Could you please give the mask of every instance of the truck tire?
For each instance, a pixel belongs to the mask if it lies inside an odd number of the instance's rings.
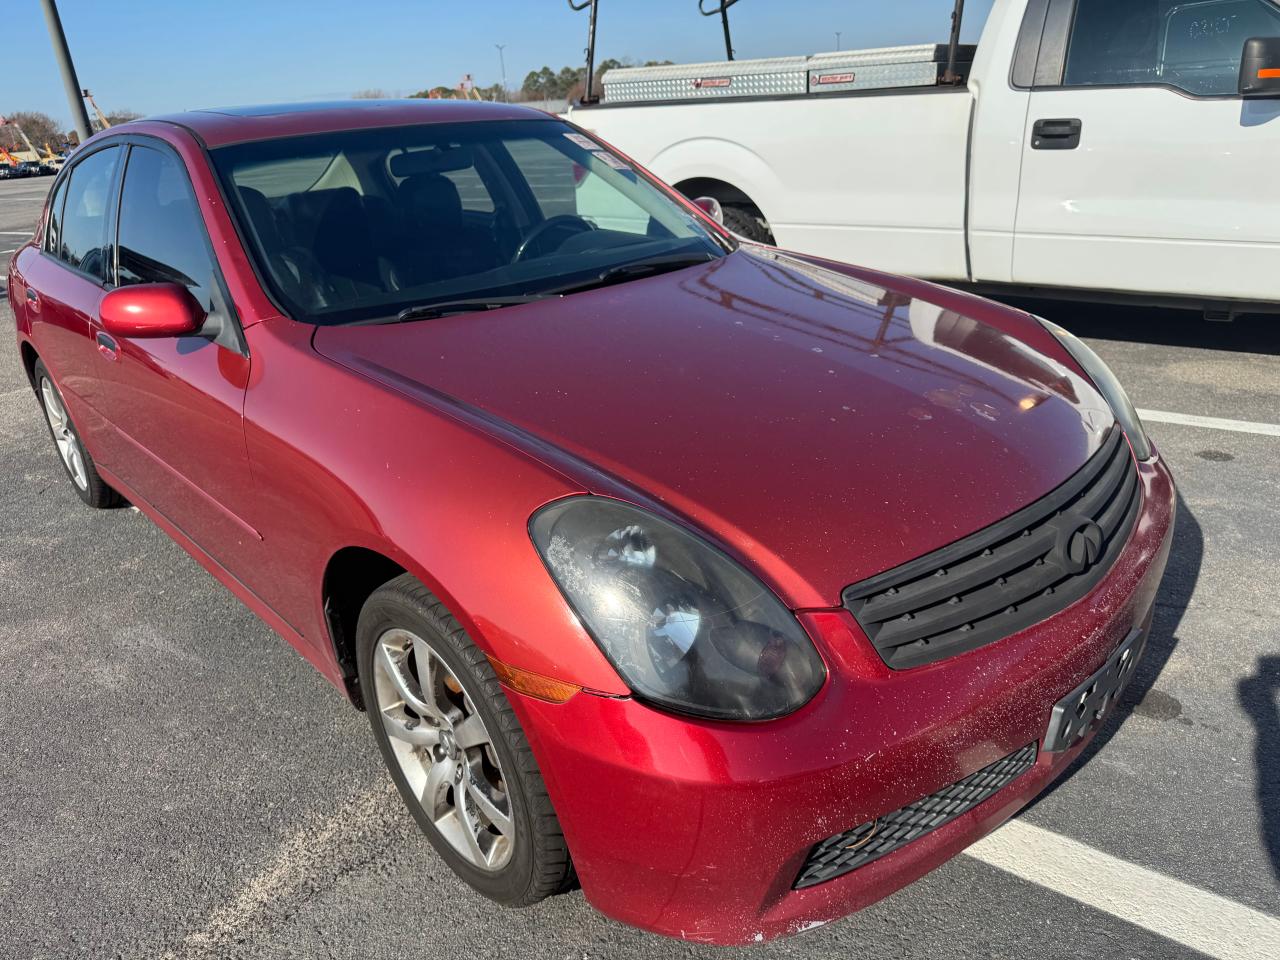
[[[741,237],[758,243],[773,244],[774,239],[766,221],[750,208],[746,206],[722,204],[723,225],[732,232]]]

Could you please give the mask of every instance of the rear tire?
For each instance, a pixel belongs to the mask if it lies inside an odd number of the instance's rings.
[[[374,736],[390,773],[409,810],[438,853],[461,879],[488,898],[512,907],[530,905],[567,888],[574,878],[569,852],[529,744],[489,662],[450,613],[417,579],[405,573],[374,592],[361,611],[356,635],[359,682]]]
[[[98,509],[106,509],[120,506],[124,499],[100,477],[93,460],[84,445],[67,409],[60,392],[42,361],[36,359],[32,372],[37,397],[45,414],[46,423],[65,471],[80,499],[88,505]]]
[[[774,239],[766,221],[751,208],[740,205],[722,204],[723,225],[736,235],[758,243],[773,244]]]

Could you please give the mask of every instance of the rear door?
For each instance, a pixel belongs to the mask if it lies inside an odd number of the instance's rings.
[[[27,315],[31,318],[32,343],[52,375],[92,456],[104,466],[109,466],[119,457],[104,421],[105,386],[95,338],[101,331],[97,321],[99,303],[110,285],[111,225],[123,147],[110,145],[78,157],[76,163],[56,185],[39,255],[23,259]]]
[[[106,415],[132,453],[117,469],[123,479],[168,520],[236,576],[257,559],[258,534],[244,519],[244,506],[253,489],[242,426],[243,401],[251,363],[183,162],[166,144],[132,137],[121,190],[117,240],[117,281],[120,287],[151,283],[178,283],[187,287],[208,315],[198,335],[176,338],[114,340],[98,360],[109,372]]]
[[[1250,37],[1280,35],[1280,7],[1272,0],[1052,0],[1042,39],[1029,111],[1015,237],[1013,280],[1017,283],[1218,298],[1280,300],[1280,189],[1273,173],[1280,150],[1280,100],[1244,100],[1236,94],[1243,43]]]

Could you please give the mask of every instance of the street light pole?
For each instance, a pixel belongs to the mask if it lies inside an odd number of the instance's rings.
[[[90,123],[57,9],[55,0],[41,0],[48,30],[61,73],[75,128],[81,142],[87,140],[92,134]]]
[[[837,52],[841,49],[840,45],[841,31],[835,31],[835,49]]]
[[[506,44],[495,44],[499,54],[501,71],[501,80],[503,95],[503,101],[506,102],[508,98],[507,87],[507,80],[505,70],[504,49]]]

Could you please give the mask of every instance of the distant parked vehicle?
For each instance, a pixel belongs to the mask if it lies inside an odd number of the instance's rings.
[[[812,56],[611,70],[605,74],[603,102],[573,107],[569,119],[609,141],[690,197],[713,196],[724,208],[725,224],[746,237],[838,260],[982,289],[1192,306],[1214,312],[1280,308],[1280,207],[1274,187],[1274,161],[1280,153],[1280,6],[1273,0],[1207,0],[1187,4],[1146,0],[995,0],[977,47],[948,44],[825,53]]]
[[[14,166],[10,164],[0,164],[0,180],[13,179],[17,177],[17,172]]]

